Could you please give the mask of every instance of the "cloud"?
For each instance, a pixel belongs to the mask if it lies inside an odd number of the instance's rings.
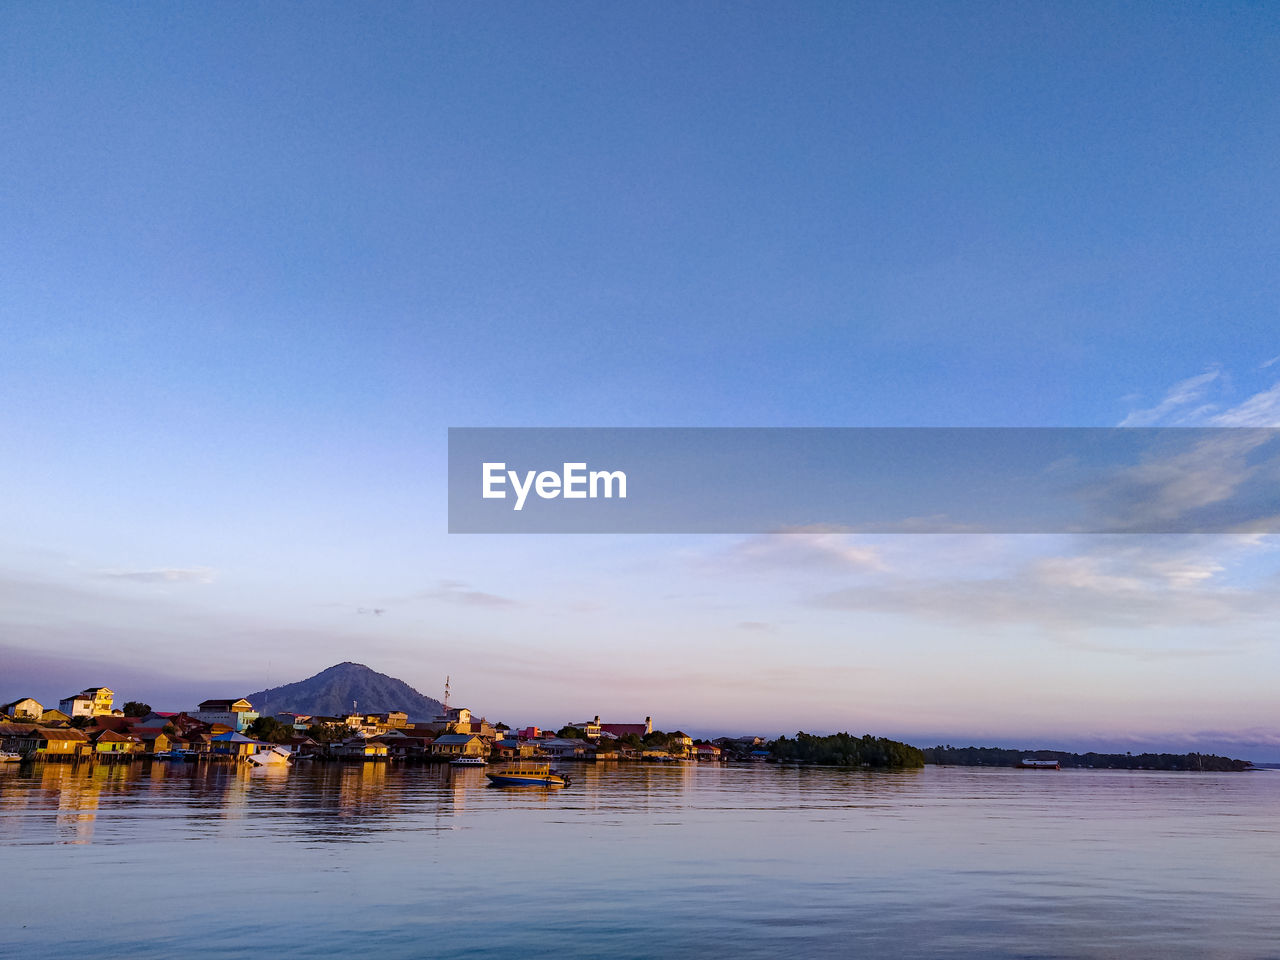
[[[1257,536],[1093,537],[1079,539],[1080,551],[1023,558],[1005,572],[978,578],[939,575],[881,579],[810,595],[808,603],[821,608],[892,614],[936,620],[949,625],[981,626],[1030,625],[1048,630],[1052,637],[1079,647],[1082,641],[1072,633],[1092,629],[1144,630],[1162,628],[1241,626],[1251,624],[1266,627],[1280,614],[1280,594],[1275,574],[1250,587],[1233,582],[1229,575],[1260,550],[1272,548],[1274,538]],[[1092,651],[1148,656],[1203,655],[1206,648],[1145,647],[1136,642],[1133,646],[1093,645]],[[1214,650],[1226,643],[1252,643],[1253,638],[1242,633],[1223,640],[1220,633],[1214,637]]]
[[[1185,379],[1171,387],[1162,401],[1154,407],[1132,411],[1118,425],[1122,427],[1167,426],[1276,427],[1280,427],[1280,381],[1239,403],[1224,410],[1222,393],[1228,382],[1219,369],[1213,368],[1202,374]],[[1218,386],[1219,399],[1215,402],[1202,402],[1211,386]],[[1280,361],[1279,355],[1260,365],[1259,369],[1267,369]]]
[[[424,591],[417,594],[415,598],[435,600],[482,608],[506,608],[522,606],[518,601],[491,593],[471,589],[469,585],[461,581],[441,580],[437,588]]]
[[[1164,422],[1176,411],[1201,399],[1209,385],[1219,378],[1221,372],[1217,369],[1211,369],[1205,373],[1185,379],[1174,385],[1159,404],[1148,409],[1133,411],[1120,422],[1119,426],[1124,427],[1153,426]]]
[[[97,575],[104,579],[129,581],[143,583],[193,583],[208,584],[214,582],[216,575],[213,569],[202,567],[196,568],[167,568],[132,571],[103,571]]]
[[[851,535],[818,527],[803,528],[771,534],[756,535],[737,542],[721,555],[720,559],[734,567],[747,567],[770,570],[782,567],[790,569],[880,570],[885,568],[881,553],[877,547],[860,542]]]
[[[1075,494],[1089,508],[1089,528],[1119,531],[1222,529],[1274,530],[1275,490],[1280,483],[1280,457],[1272,448],[1279,436],[1270,430],[1202,430],[1174,431],[1160,439],[1157,446],[1144,452],[1139,463],[1118,469],[1077,489]]]
[[[1280,381],[1268,389],[1256,394],[1237,406],[1209,419],[1214,426],[1233,427],[1280,427]]]

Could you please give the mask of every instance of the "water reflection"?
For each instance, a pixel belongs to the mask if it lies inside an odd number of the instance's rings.
[[[491,789],[481,769],[374,764],[305,766],[280,770],[224,765],[121,766],[30,765],[0,771],[0,840],[6,865],[35,889],[72,890],[78,876],[109,876],[124,888],[149,891],[148,909],[170,919],[157,928],[141,927],[128,915],[35,920],[19,931],[0,925],[0,954],[94,952],[95,956],[168,957],[181,937],[215,939],[226,956],[254,956],[287,915],[291,937],[271,939],[273,952],[283,957],[341,953],[402,957],[469,957],[596,955],[696,957],[846,956],[853,942],[868,956],[1264,956],[1280,937],[1280,775],[1163,774],[1119,771],[1064,771],[1054,774],[933,768],[896,774],[772,767],[576,765],[568,789]],[[519,911],[519,925],[494,923],[495,903]]]

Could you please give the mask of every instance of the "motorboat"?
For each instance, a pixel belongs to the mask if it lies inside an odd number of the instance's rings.
[[[518,761],[506,765],[492,772],[486,773],[486,777],[496,786],[568,786],[571,779],[552,770],[548,763]]]

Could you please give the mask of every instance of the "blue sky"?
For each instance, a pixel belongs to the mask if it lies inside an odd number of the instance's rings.
[[[220,7],[0,4],[0,459],[0,681],[0,696],[58,696],[100,681],[172,706],[298,678],[342,659],[360,659],[433,693],[449,672],[462,699],[503,719],[553,723],[614,709],[698,729],[864,728],[907,736],[1240,742],[1261,757],[1280,721],[1265,679],[1276,674],[1273,544],[1267,539],[812,538],[778,543],[747,538],[448,537],[445,532],[445,429],[450,426],[1091,426],[1280,422],[1277,157],[1280,143],[1280,11],[1256,4],[860,5],[243,5]]]

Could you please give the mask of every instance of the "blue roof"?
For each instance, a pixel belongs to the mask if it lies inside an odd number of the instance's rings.
[[[256,743],[259,742],[238,732],[227,732],[229,733],[220,734],[212,737],[211,740],[215,742],[246,743]]]

